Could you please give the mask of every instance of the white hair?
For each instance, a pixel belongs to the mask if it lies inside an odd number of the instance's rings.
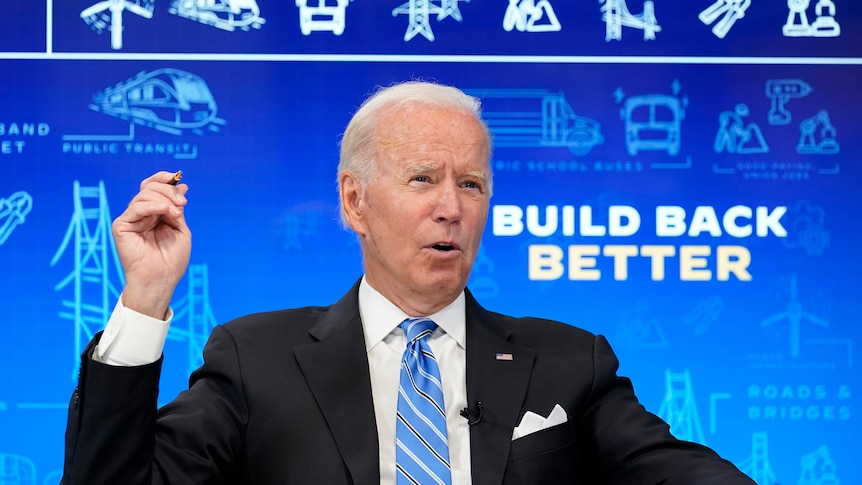
[[[478,121],[483,128],[485,145],[489,164],[492,148],[490,132],[481,117],[481,105],[478,99],[468,95],[456,88],[425,81],[408,81],[381,88],[365,100],[349,122],[341,141],[338,171],[339,195],[340,191],[341,174],[347,170],[357,175],[359,184],[364,187],[374,179],[377,168],[376,164],[378,124],[382,114],[409,105],[415,105],[451,109],[471,115]],[[489,169],[488,194],[492,194],[492,181]],[[343,221],[343,201],[340,201]]]

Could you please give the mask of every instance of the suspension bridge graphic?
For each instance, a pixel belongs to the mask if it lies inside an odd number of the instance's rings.
[[[768,435],[764,432],[755,432],[752,436],[752,452],[751,456],[741,463],[738,467],[741,471],[749,476],[759,485],[777,485],[776,478],[769,461],[768,442]]]
[[[97,186],[83,186],[76,180],[73,185],[73,209],[71,219],[62,242],[50,263],[53,268],[65,257],[72,259],[72,269],[54,288],[55,292],[65,292],[59,317],[73,322],[73,366],[72,379],[76,381],[79,370],[79,357],[86,345],[98,331],[105,327],[122,288],[125,284],[125,278],[114,241],[110,234],[111,220],[105,187],[101,180]],[[188,292],[182,299],[172,304],[175,314],[168,336],[169,340],[188,343],[189,372],[202,363],[202,349],[216,321],[210,306],[208,291],[208,268],[206,264],[196,264],[189,267],[188,276]]]
[[[643,30],[643,38],[645,41],[650,40],[654,40],[656,32],[661,31],[661,27],[658,23],[655,14],[654,3],[650,0],[645,0],[642,14],[632,14],[629,10],[625,0],[601,0],[602,19],[606,24],[606,42],[613,40],[621,40],[623,33],[623,26],[639,29]]]
[[[679,439],[702,444],[706,444],[696,406],[692,384],[689,370],[687,369],[682,372],[673,372],[667,368],[665,373],[666,389],[665,397],[659,411],[659,416],[669,424],[672,434]]]

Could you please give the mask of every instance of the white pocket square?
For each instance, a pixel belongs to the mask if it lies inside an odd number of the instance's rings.
[[[513,431],[512,441],[541,430],[567,422],[567,416],[565,410],[557,403],[547,418],[545,418],[533,412],[527,411],[524,415],[519,425]]]

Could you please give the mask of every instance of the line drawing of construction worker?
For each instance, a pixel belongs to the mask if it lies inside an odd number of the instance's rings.
[[[799,142],[797,146],[797,153],[802,154],[834,154],[840,152],[840,146],[836,139],[836,131],[829,118],[827,110],[820,110],[815,116],[804,120],[800,124],[800,130],[801,134]]]
[[[769,153],[769,148],[758,125],[752,122],[745,126],[743,118],[749,116],[749,109],[746,104],[740,103],[735,106],[734,111],[724,111],[719,114],[719,127],[714,144],[714,152],[719,153],[725,151],[729,153],[749,154],[754,153]]]
[[[25,222],[26,215],[32,210],[32,198],[27,192],[19,191],[12,194],[8,199],[0,198],[0,245],[3,245],[16,227]]]
[[[514,29],[523,32],[552,32],[561,30],[561,25],[554,11],[552,6],[548,0],[540,0],[537,4],[532,0],[509,0],[509,4],[506,11],[503,22],[503,27],[508,33]]]
[[[738,20],[744,17],[744,13],[751,6],[751,0],[716,0],[713,4],[701,12],[698,17],[706,26],[716,22],[711,31],[719,38],[723,39]],[[720,20],[716,21],[721,16]]]
[[[787,0],[789,11],[787,19],[782,29],[783,35],[787,37],[836,37],[840,35],[840,26],[835,18],[836,12],[836,6],[832,0],[818,0],[814,10],[816,17],[813,23],[809,23],[807,12],[811,0]]]

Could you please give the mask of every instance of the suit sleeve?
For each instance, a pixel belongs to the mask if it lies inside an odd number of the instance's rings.
[[[595,457],[598,473],[602,475],[604,483],[617,484],[635,483],[677,485],[754,485],[753,481],[742,473],[731,463],[721,458],[712,450],[704,446],[674,438],[665,422],[645,409],[638,401],[629,380],[617,375],[619,362],[604,337],[597,336],[594,345],[594,376],[589,404],[583,416],[581,429],[590,435],[581,438],[595,444]]]
[[[229,483],[238,481],[241,473],[242,444],[247,414],[242,387],[242,378],[235,344],[230,333],[221,327],[216,327],[204,350],[204,365],[192,374],[189,388],[162,409],[157,410],[158,386],[162,361],[147,365],[132,367],[116,367],[97,362],[89,358],[101,335],[96,336],[83,353],[79,382],[70,401],[66,437],[63,485],[142,485],[172,483]]]

